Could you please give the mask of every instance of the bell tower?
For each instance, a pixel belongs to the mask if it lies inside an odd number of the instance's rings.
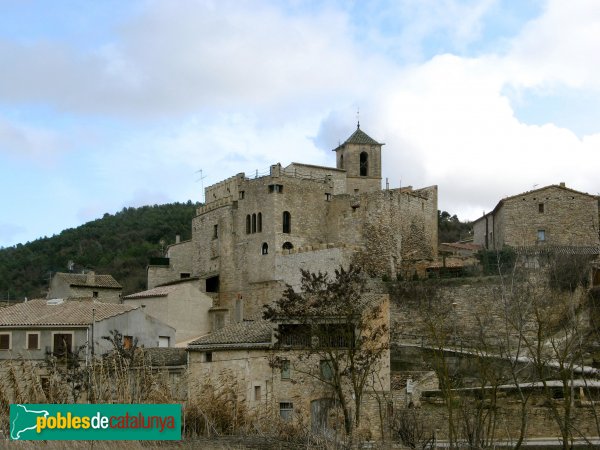
[[[336,156],[336,168],[346,170],[346,193],[351,194],[356,194],[364,192],[372,192],[381,190],[381,150],[384,143],[379,143],[362,131],[358,121],[356,131],[342,144],[335,148]]]

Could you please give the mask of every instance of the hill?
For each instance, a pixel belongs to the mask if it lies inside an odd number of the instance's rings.
[[[25,297],[32,298],[45,296],[51,274],[58,271],[66,272],[70,261],[74,262],[74,272],[84,269],[92,269],[99,273],[111,274],[122,284],[124,295],[146,289],[146,267],[150,256],[162,256],[162,249],[175,241],[176,234],[180,234],[182,240],[191,239],[191,221],[198,205],[189,201],[185,203],[178,203],[130,208],[126,208],[113,215],[107,213],[100,219],[94,220],[76,228],[64,230],[58,235],[42,238],[28,243],[0,249],[0,299],[21,300]]]

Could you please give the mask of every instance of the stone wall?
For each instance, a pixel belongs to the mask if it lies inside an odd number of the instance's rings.
[[[598,199],[593,196],[575,191],[562,186],[553,185],[504,199],[488,217],[488,249],[500,249],[505,245],[514,247],[525,246],[555,245],[560,246],[591,246],[598,245],[599,218]],[[474,243],[485,245],[485,219],[483,218],[474,223]],[[544,231],[544,240],[539,239],[539,231]]]

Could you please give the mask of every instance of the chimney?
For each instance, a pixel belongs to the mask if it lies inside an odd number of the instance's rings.
[[[90,285],[94,285],[95,283],[95,272],[93,271],[88,271],[86,275],[86,284]]]
[[[175,237],[175,243],[178,244],[181,242],[181,238],[179,234],[178,233]]]
[[[560,182],[559,186],[562,187],[566,187],[565,184],[565,182]]]

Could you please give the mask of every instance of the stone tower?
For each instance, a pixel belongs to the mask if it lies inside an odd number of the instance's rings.
[[[360,129],[360,123],[358,123],[356,131],[342,144],[335,149],[336,155],[336,168],[346,170],[346,193],[351,194],[355,194],[367,192],[373,192],[381,190],[381,151],[383,144],[376,141],[369,136]]]

